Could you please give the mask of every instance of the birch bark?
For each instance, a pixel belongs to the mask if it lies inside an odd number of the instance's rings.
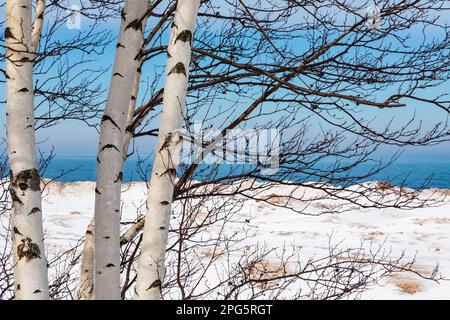
[[[123,152],[124,152],[123,156],[124,162],[128,156],[128,152],[130,143],[133,136],[133,130],[130,129],[129,126],[132,125],[134,118],[134,114],[136,107],[136,102],[138,94],[139,86],[141,75],[141,69],[139,66],[133,86],[131,98],[129,102],[128,112],[127,117],[127,126],[123,144]]]
[[[145,27],[145,21],[144,17],[149,5],[148,0],[127,0],[123,9],[118,43],[116,49],[116,54],[106,107],[101,123],[99,148],[97,160],[97,177],[95,205],[95,226],[94,237],[95,241],[94,284],[94,298],[99,300],[108,299],[120,299],[120,273],[119,269],[120,259],[120,194],[122,177],[123,157],[123,145],[126,127],[128,106],[141,59],[140,55],[143,42],[143,34]]]
[[[94,272],[94,233],[95,221],[93,218],[87,228],[84,241],[82,261],[80,269],[80,277],[78,293],[78,300],[91,300],[93,295],[94,281],[93,282]]]
[[[33,56],[32,37],[32,0],[6,0],[6,19],[5,38],[6,48],[7,114],[7,133],[9,164],[11,172],[11,181],[10,190],[12,202],[13,246],[15,263],[14,270],[16,299],[48,299],[49,295],[48,288],[47,262],[44,250],[41,203],[40,177],[37,166],[34,121]]]
[[[35,52],[38,50],[42,32],[44,20],[44,13],[46,5],[46,1],[44,0],[37,0],[36,3],[35,17],[32,29],[32,51]]]
[[[167,75],[163,99],[163,106],[157,144],[150,183],[147,204],[147,215],[145,224],[135,292],[135,299],[160,299],[162,282],[164,278],[165,269],[164,264],[174,187],[178,162],[181,137],[175,132],[182,127],[185,113],[185,104],[191,55],[192,36],[194,31],[200,0],[178,0],[168,49],[167,70]]]

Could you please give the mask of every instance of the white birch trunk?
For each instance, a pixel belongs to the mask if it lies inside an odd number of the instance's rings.
[[[123,145],[125,134],[128,107],[137,71],[140,65],[140,54],[143,43],[143,31],[145,27],[145,22],[142,18],[148,8],[148,0],[127,0],[122,13],[122,18],[112,78],[109,90],[107,103],[101,123],[99,148],[97,160],[97,177],[95,207],[95,229],[94,234],[95,242],[94,283],[94,298],[99,300],[108,299],[120,299],[120,273],[119,269],[120,259],[120,194],[122,177],[123,157]]]
[[[126,244],[132,241],[135,237],[142,229],[144,226],[145,222],[145,218],[142,218],[136,222],[133,226],[129,228],[121,238],[120,242],[121,244],[121,246]]]
[[[5,40],[7,48],[6,54],[7,102],[7,122],[9,162],[11,173],[11,184],[10,189],[12,202],[13,245],[15,265],[14,270],[16,299],[48,299],[49,295],[48,288],[47,262],[44,250],[42,221],[40,179],[37,167],[34,120],[33,60],[31,34],[32,0],[6,0],[6,19]]]
[[[43,27],[44,19],[44,13],[46,5],[46,1],[44,0],[37,0],[36,3],[35,17],[32,29],[32,52],[37,52],[39,45],[41,37]]]
[[[84,241],[82,261],[80,269],[80,277],[78,293],[78,300],[91,300],[93,295],[94,281],[93,277],[94,275],[94,233],[95,221],[93,218],[87,228]]]
[[[178,162],[181,137],[175,132],[182,127],[185,113],[185,104],[188,80],[189,66],[191,59],[191,44],[197,16],[200,0],[178,0],[171,36],[168,48],[167,75],[163,99],[163,106],[157,144],[149,189],[149,196],[147,202],[147,213],[140,256],[135,293],[135,299],[160,299],[162,282],[165,274],[165,256],[175,179]]]
[[[138,68],[138,70],[133,86],[131,99],[129,103],[127,118],[127,128],[123,144],[124,151],[124,158],[123,156],[124,161],[125,161],[128,155],[128,151],[131,140],[133,137],[133,131],[128,129],[129,126],[132,125],[134,119],[134,115],[139,88],[140,81],[141,75],[141,68]]]

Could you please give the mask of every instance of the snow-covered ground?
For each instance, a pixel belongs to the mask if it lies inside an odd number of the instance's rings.
[[[305,216],[284,208],[276,208],[264,202],[249,200],[241,212],[242,220],[249,219],[255,235],[245,241],[249,245],[254,245],[259,242],[264,242],[270,246],[276,247],[285,244],[300,244],[304,253],[313,255],[327,250],[330,233],[334,242],[341,242],[341,247],[358,247],[363,241],[374,246],[384,241],[394,257],[406,249],[407,258],[416,255],[416,268],[422,272],[431,272],[437,263],[443,276],[450,279],[450,202],[437,207],[415,209],[406,211],[395,209],[358,209],[336,215]],[[54,183],[47,188],[43,203],[44,225],[46,232],[47,245],[58,248],[67,248],[74,244],[84,233],[93,213],[94,207],[94,182],[76,182],[67,184]],[[365,299],[450,299],[450,281],[432,282],[411,274],[399,274],[386,278],[361,296]],[[123,188],[123,219],[132,220],[136,218],[138,209],[145,199],[146,189],[144,183],[133,183]],[[283,193],[288,192],[287,187],[283,189],[270,191]],[[233,232],[232,227],[227,232]]]

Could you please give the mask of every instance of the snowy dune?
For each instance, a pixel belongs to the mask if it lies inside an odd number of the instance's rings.
[[[358,209],[334,215],[328,214],[317,216],[309,216],[301,215],[285,208],[278,208],[261,201],[247,200],[237,219],[251,221],[247,223],[254,233],[244,241],[249,248],[264,243],[270,247],[280,247],[286,244],[300,245],[305,256],[326,254],[331,234],[334,243],[340,243],[341,248],[347,247],[376,246],[384,242],[394,257],[406,249],[406,256],[410,258],[416,257],[416,269],[429,274],[438,263],[440,271],[445,278],[450,278],[450,204],[447,200],[440,206],[406,211],[395,209]],[[44,225],[48,250],[70,249],[83,235],[94,211],[94,182],[76,182],[74,183],[52,183],[45,190],[43,203]],[[402,273],[386,278],[362,295],[362,299],[450,299],[450,281],[431,282],[412,274]],[[146,197],[146,188],[144,183],[132,183],[124,187],[122,220],[131,221],[143,212],[143,202]],[[281,194],[290,192],[289,187],[272,188],[270,193]],[[231,226],[226,232],[238,231]],[[322,205],[316,203],[317,208]]]

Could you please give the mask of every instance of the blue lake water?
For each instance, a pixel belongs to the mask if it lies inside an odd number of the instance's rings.
[[[413,188],[418,188],[424,184],[425,187],[444,188],[450,189],[450,158],[435,156],[410,156],[406,157],[401,157],[381,172],[368,178],[359,180],[361,182],[371,180],[381,180],[390,182],[397,185],[403,181],[406,186]],[[85,181],[95,181],[96,175],[96,157],[88,155],[57,155],[50,163],[43,175],[44,178],[56,179],[62,182]],[[124,181],[143,181],[150,170],[150,161],[141,162],[135,158],[131,158],[126,161],[124,172]],[[219,170],[218,175],[228,175],[233,168],[233,165],[223,165]],[[352,173],[362,175],[370,169],[370,165],[363,166],[353,169]],[[202,179],[198,175],[195,179]],[[66,172],[62,177],[61,172]],[[139,170],[138,163],[141,163]]]

